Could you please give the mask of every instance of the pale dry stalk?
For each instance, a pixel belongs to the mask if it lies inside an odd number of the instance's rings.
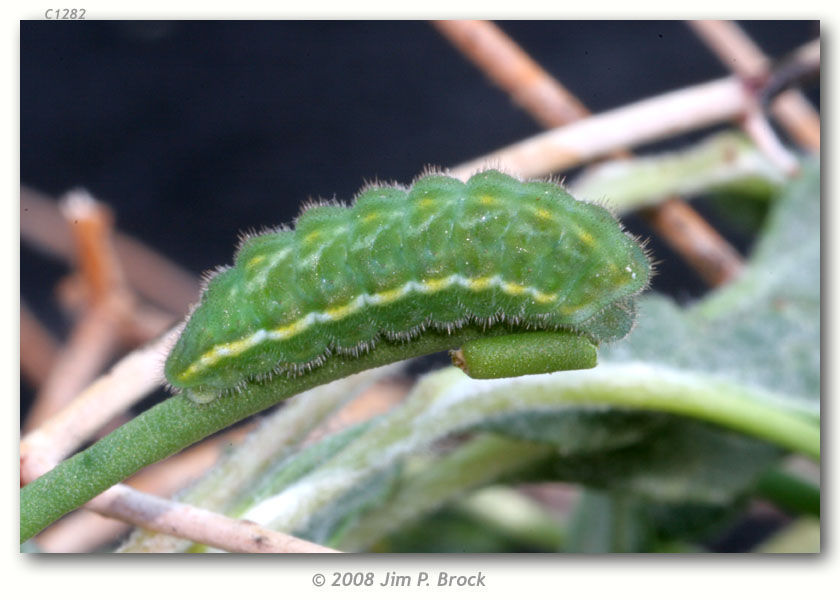
[[[196,277],[130,236],[118,232],[113,235],[113,245],[129,286],[143,296],[172,314],[181,315],[187,311],[190,304],[198,299],[200,284]],[[68,224],[62,217],[54,201],[46,196],[26,186],[21,186],[20,198],[21,204],[21,216],[20,229],[21,239],[42,251],[70,262],[74,255],[74,244]]]
[[[60,350],[53,369],[37,395],[24,423],[24,431],[31,430],[72,400],[81,389],[96,376],[118,346],[119,325],[131,311],[132,301],[124,289],[122,275],[110,243],[112,218],[108,210],[84,192],[71,192],[62,200],[62,211],[71,229],[75,243],[78,270],[85,287],[86,308],[81,319],[74,329],[66,346]]]
[[[37,428],[71,401],[101,370],[118,346],[116,332],[119,324],[112,308],[104,305],[98,305],[86,313],[74,328],[66,345],[59,350],[58,355],[46,380],[38,392],[24,422],[24,432],[29,432]]]
[[[45,382],[55,362],[58,351],[58,343],[52,335],[40,322],[25,303],[21,300],[20,307],[20,358],[21,374],[37,389]]]
[[[695,32],[719,58],[724,65],[740,77],[747,80],[759,80],[769,77],[771,70],[771,61],[737,24],[731,21],[700,20],[688,22]],[[781,93],[770,103],[770,112],[779,122],[797,143],[810,150],[817,152],[820,148],[820,116],[800,91],[791,89]],[[805,46],[805,52],[813,52],[813,45]]]
[[[144,528],[187,539],[229,552],[244,553],[334,553],[338,551],[287,534],[266,529],[253,522],[230,518],[217,513],[136,491],[125,485],[118,484],[92,500],[86,506],[101,514],[129,522]]]

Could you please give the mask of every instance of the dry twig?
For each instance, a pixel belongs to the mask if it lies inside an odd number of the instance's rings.
[[[745,80],[760,81],[767,79],[771,71],[771,62],[737,24],[731,21],[701,21],[688,22],[695,32],[730,70]],[[802,146],[811,150],[818,151],[820,147],[820,118],[803,94],[797,90],[787,90],[778,95],[770,104],[771,113],[794,139]],[[805,51],[812,51],[812,46],[806,46]]]
[[[200,286],[196,277],[131,237],[120,233],[115,233],[113,242],[116,254],[123,269],[128,284],[142,295],[173,314],[183,315],[191,304],[197,300]],[[69,261],[73,256],[73,241],[67,224],[62,218],[53,200],[30,188],[21,186],[21,239],[47,253]]]
[[[101,514],[123,520],[144,528],[188,539],[230,552],[249,553],[332,553],[337,551],[287,534],[266,529],[252,522],[230,518],[220,514],[142,493],[122,484],[117,484],[85,505]]]
[[[58,344],[52,335],[39,321],[25,303],[21,300],[20,309],[20,356],[21,372],[36,389],[45,382],[55,362],[58,351]]]
[[[540,124],[547,128],[554,128],[588,116],[589,112],[583,104],[537,63],[517,44],[492,22],[486,21],[433,21],[434,26],[454,45],[477,66],[498,86],[505,91]]]
[[[752,100],[749,93],[737,78],[726,78],[667,93],[589,117],[537,135],[452,168],[454,176],[465,178],[490,164],[500,164],[525,177],[533,177],[576,166],[621,150],[741,117],[750,107]]]
[[[112,219],[107,209],[82,192],[71,192],[63,200],[62,209],[74,235],[79,272],[85,285],[87,308],[81,320],[74,329],[66,346],[60,351],[54,367],[37,396],[24,424],[24,431],[31,430],[70,401],[98,373],[117,347],[119,323],[131,312],[131,298],[125,293],[122,283],[122,275],[110,244]]]

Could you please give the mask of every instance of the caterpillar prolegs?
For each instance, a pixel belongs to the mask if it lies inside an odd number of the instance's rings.
[[[165,371],[168,381],[200,402],[276,374],[294,374],[322,365],[333,353],[355,355],[368,351],[383,338],[408,342],[429,327],[451,332],[468,325],[506,324],[512,332],[559,332],[548,345],[576,341],[571,363],[559,353],[550,353],[534,369],[543,371],[594,366],[596,344],[625,337],[634,323],[634,296],[647,286],[651,267],[643,249],[604,207],[574,199],[561,186],[550,182],[523,182],[492,169],[474,175],[466,183],[437,173],[418,178],[410,188],[374,185],[362,191],[351,206],[321,205],[307,209],[297,218],[294,229],[278,229],[245,239],[236,254],[233,267],[219,269],[208,283],[181,336],[167,360]],[[516,337],[511,345],[493,346],[493,352],[516,352]],[[486,376],[506,376],[499,372],[486,372]]]

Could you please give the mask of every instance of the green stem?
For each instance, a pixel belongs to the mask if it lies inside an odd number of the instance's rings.
[[[179,394],[145,412],[20,490],[21,542],[33,536],[54,521],[145,466],[163,459],[215,432],[305,390],[380,365],[451,348],[476,338],[511,333],[508,327],[497,326],[487,330],[469,326],[451,335],[429,330],[411,342],[382,342],[377,348],[358,358],[335,356],[323,366],[295,379],[281,378],[249,386],[241,393],[206,404],[196,404]],[[476,418],[514,402],[519,410],[559,403],[592,405],[601,404],[640,410],[663,411],[715,423],[771,442],[817,459],[821,456],[819,422],[804,419],[785,408],[784,399],[759,390],[643,363],[621,365],[510,380],[470,380],[458,370],[452,370],[467,383],[461,389],[483,408],[476,409]],[[462,402],[457,410],[448,412],[450,420],[468,407]],[[513,397],[506,397],[514,380]]]
[[[429,330],[410,342],[392,342],[384,340],[372,351],[358,357],[335,356],[322,367],[295,378],[275,378],[267,382],[251,384],[240,393],[205,404],[198,404],[178,394],[148,410],[83,451],[64,461],[20,490],[20,541],[25,541],[67,513],[79,507],[100,493],[146,466],[163,459],[196,442],[247,417],[264,410],[296,394],[331,381],[378,366],[456,347],[471,339],[511,333],[511,329],[499,325],[486,330],[470,326],[449,335],[441,332]]]
[[[338,408],[355,397],[377,380],[400,369],[396,364],[370,370],[321,386],[290,399],[286,406],[260,421],[259,426],[200,479],[193,484],[179,499],[183,503],[213,511],[229,514],[229,507],[235,504],[237,497],[271,465],[294,452],[302,439]],[[117,552],[185,552],[193,545],[192,541],[149,530],[137,529]]]
[[[771,502],[780,508],[797,515],[802,514],[820,517],[820,488],[817,486],[781,469],[777,468],[768,471],[759,479],[756,489],[757,495]]]
[[[820,427],[818,418],[806,417],[801,409],[787,398],[758,389],[647,364],[639,363],[604,367],[591,373],[601,373],[599,378],[587,378],[584,372],[568,372],[569,380],[563,391],[567,402],[591,404],[603,404],[634,409],[660,411],[689,417],[720,425],[775,444],[819,461],[820,455]],[[603,376],[606,370],[614,372],[608,377]],[[583,384],[576,386],[576,380]]]

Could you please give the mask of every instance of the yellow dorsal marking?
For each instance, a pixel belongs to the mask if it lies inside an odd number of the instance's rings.
[[[494,197],[487,195],[482,195],[479,199],[480,203],[484,205],[493,205],[496,203],[496,199]]]
[[[543,220],[549,221],[554,220],[554,216],[551,212],[544,208],[537,208],[534,212],[537,217]]]
[[[308,243],[312,242],[318,239],[321,233],[320,230],[314,230],[305,236],[304,240],[307,244]]]
[[[423,198],[418,203],[421,208],[431,208],[435,206],[436,202],[434,198]]]
[[[585,231],[579,231],[579,238],[586,246],[593,247],[595,243],[593,236],[589,233]]]

